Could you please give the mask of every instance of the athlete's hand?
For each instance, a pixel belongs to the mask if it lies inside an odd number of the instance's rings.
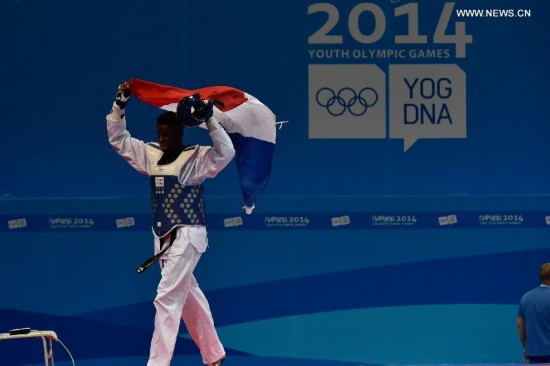
[[[124,109],[131,96],[131,91],[129,82],[124,82],[119,85],[118,88],[115,100],[115,103],[122,109]]]
[[[194,109],[193,116],[199,120],[201,120],[205,122],[212,117],[213,113],[213,108],[214,102],[211,100],[198,100],[193,106]]]

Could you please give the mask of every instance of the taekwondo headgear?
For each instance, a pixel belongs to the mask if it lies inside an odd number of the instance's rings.
[[[200,94],[197,93],[193,95],[185,97],[178,103],[176,113],[176,119],[186,127],[195,127],[208,120],[213,114],[213,109],[214,101],[210,100],[207,101],[200,98]]]

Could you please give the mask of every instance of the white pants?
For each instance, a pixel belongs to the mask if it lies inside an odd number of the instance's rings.
[[[150,355],[147,366],[169,366],[172,358],[180,324],[180,319],[183,319],[189,333],[200,350],[204,364],[213,363],[224,356],[225,352],[215,329],[208,302],[195,279],[193,272],[201,256],[200,252],[184,238],[183,232],[179,232],[172,248],[161,259],[162,277],[157,289],[157,295],[154,301],[156,311],[153,336],[151,342]]]

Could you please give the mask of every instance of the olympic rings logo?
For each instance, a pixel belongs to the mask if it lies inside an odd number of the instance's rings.
[[[345,87],[336,92],[330,88],[324,87],[319,89],[316,95],[316,100],[319,105],[327,109],[328,113],[334,116],[339,116],[343,114],[347,111],[354,116],[360,116],[365,114],[369,108],[375,105],[378,100],[378,93],[373,88],[367,87],[361,89],[358,93],[353,89],[349,87]]]

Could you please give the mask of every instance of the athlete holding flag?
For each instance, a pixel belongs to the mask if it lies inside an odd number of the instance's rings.
[[[225,351],[217,335],[208,302],[195,279],[193,272],[208,243],[206,225],[203,183],[205,179],[215,177],[233,159],[235,152],[231,139],[213,115],[214,101],[205,101],[197,94],[183,98],[178,104],[176,112],[166,112],[157,117],[157,129],[158,143],[146,143],[132,137],[126,128],[125,108],[132,94],[130,82],[120,84],[111,112],[107,117],[107,130],[110,143],[117,153],[139,172],[150,177],[153,217],[154,249],[156,256],[138,268],[138,272],[142,272],[159,258],[161,266],[161,277],[154,302],[156,310],[154,329],[147,366],[169,366],[172,358],[181,318],[200,350],[204,364],[218,366],[225,360]],[[205,123],[214,146],[183,145],[184,127],[193,127]]]

